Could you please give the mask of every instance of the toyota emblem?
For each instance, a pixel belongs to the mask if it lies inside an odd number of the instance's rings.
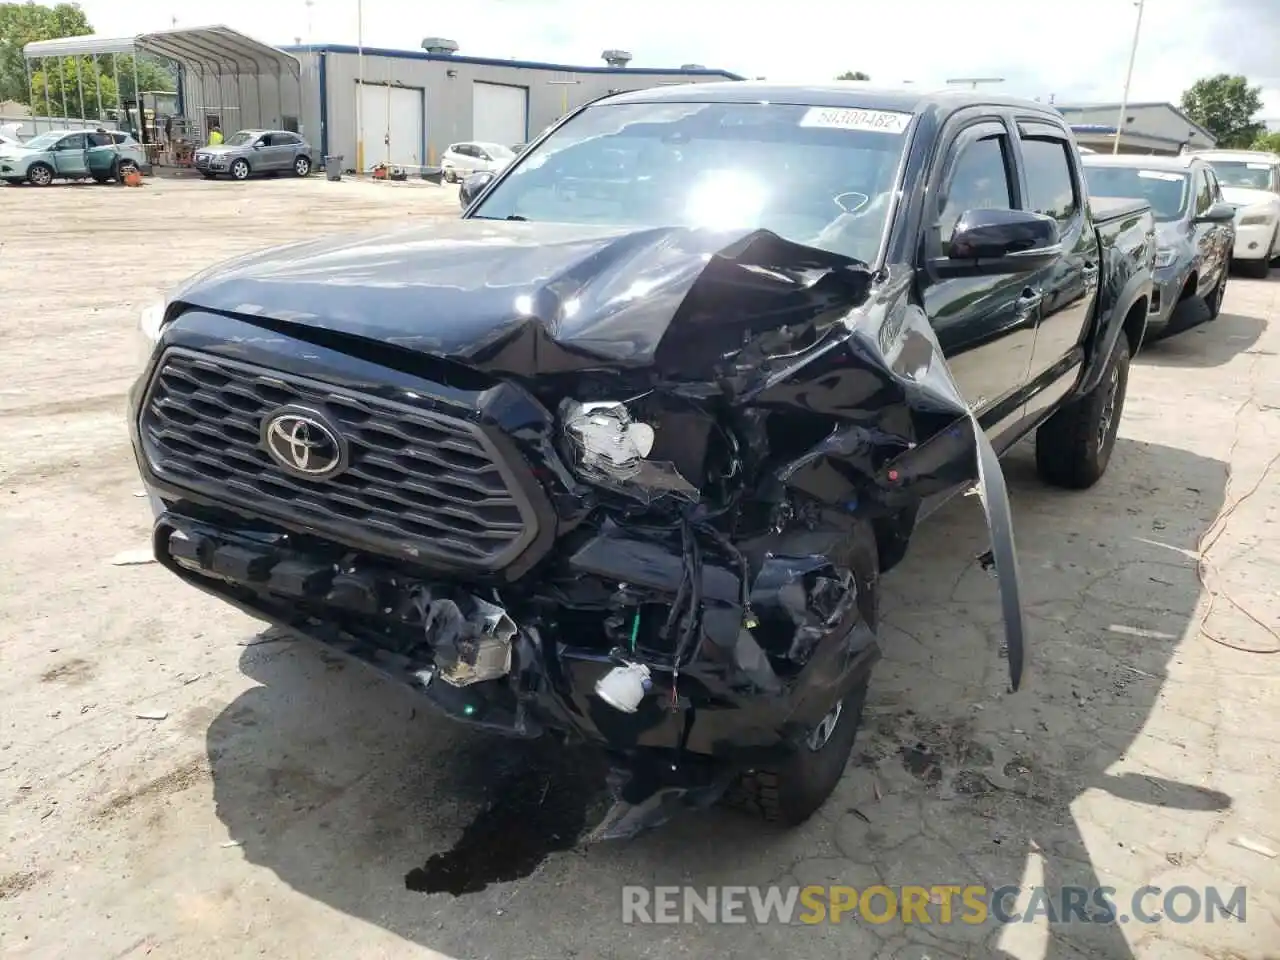
[[[300,408],[284,408],[273,413],[264,419],[262,427],[262,440],[266,450],[273,460],[289,473],[312,480],[328,479],[346,468],[347,454],[346,444],[334,428],[316,411]]]

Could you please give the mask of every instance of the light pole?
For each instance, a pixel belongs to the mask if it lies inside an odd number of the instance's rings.
[[[357,43],[358,73],[356,107],[355,111],[356,131],[356,168],[357,176],[362,176],[364,169],[364,145],[362,119],[362,105],[364,86],[363,25],[363,0],[356,0],[357,20]]]
[[[1113,144],[1113,155],[1118,154],[1121,140],[1126,121],[1127,109],[1132,76],[1138,45],[1145,0],[1134,0],[1138,10],[1133,36],[1120,109],[1115,137]]]
[[[970,89],[976,90],[979,84],[992,84],[1004,82],[1004,78],[984,77],[963,77],[947,79],[946,84],[951,85],[969,84]]]

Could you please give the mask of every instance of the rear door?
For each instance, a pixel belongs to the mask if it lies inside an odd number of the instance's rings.
[[[1099,243],[1089,215],[1075,152],[1066,132],[1050,122],[1020,121],[1018,144],[1023,185],[1023,208],[1057,219],[1063,254],[1051,265],[1027,278],[1042,299],[1029,380],[1037,397],[1050,385],[1068,378],[1083,359],[1083,346],[1097,297],[1100,265]],[[1053,396],[1045,401],[1056,401],[1056,391]]]
[[[52,151],[56,173],[59,177],[70,178],[81,178],[89,175],[87,159],[87,137],[85,132],[76,132],[63,137],[54,147]]]
[[[257,152],[260,161],[255,165],[256,169],[263,171],[279,171],[288,167],[288,158],[284,155],[288,149],[280,143],[275,133],[263,133],[258,139],[259,148]]]
[[[1017,427],[1021,396],[1032,354],[1039,300],[1027,277],[1014,275],[938,279],[929,273],[928,260],[945,256],[955,224],[965,211],[978,208],[1011,209],[1018,207],[1019,188],[1009,126],[1002,118],[986,116],[961,121],[944,132],[944,154],[926,197],[926,232],[922,243],[921,298],[960,391],[996,444]]]

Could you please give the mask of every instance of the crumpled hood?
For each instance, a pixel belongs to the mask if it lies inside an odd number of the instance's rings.
[[[528,375],[603,367],[660,365],[668,372],[701,372],[761,332],[833,322],[867,297],[871,273],[857,261],[784,240],[766,231],[607,227],[479,220],[442,220],[397,232],[327,238],[256,253],[216,266],[191,279],[173,298],[203,308],[361,337],[492,371]],[[668,335],[678,325],[687,331],[676,351]]]
[[[1270,191],[1234,186],[1221,186],[1221,192],[1225,201],[1241,208],[1254,205],[1269,204],[1280,206],[1280,197]]]

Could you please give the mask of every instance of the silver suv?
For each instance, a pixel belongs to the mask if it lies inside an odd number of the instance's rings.
[[[313,146],[298,134],[280,130],[243,130],[234,134],[221,144],[201,147],[194,154],[194,165],[204,177],[212,180],[223,174],[235,180],[247,180],[251,175],[285,172],[301,177],[309,175],[312,169]]]

